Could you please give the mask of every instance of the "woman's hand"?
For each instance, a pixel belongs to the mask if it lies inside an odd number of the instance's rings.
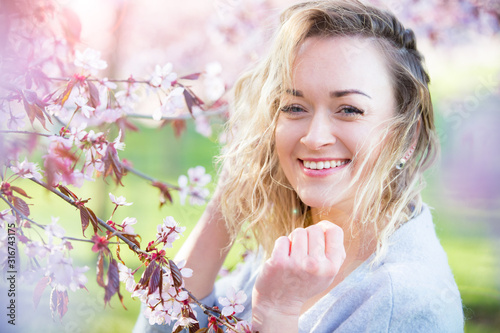
[[[278,322],[282,317],[284,324],[297,323],[302,307],[307,300],[324,291],[332,284],[345,258],[345,250],[343,244],[343,230],[332,222],[322,221],[305,229],[301,228],[295,229],[289,237],[283,236],[277,239],[270,259],[267,260],[255,284],[252,297],[254,329],[258,329],[261,332],[272,331],[270,324],[283,328]],[[290,327],[291,332],[296,330]]]

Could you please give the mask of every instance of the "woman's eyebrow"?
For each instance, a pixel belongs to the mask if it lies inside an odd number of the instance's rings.
[[[371,96],[359,90],[353,89],[346,89],[348,90],[331,91],[330,93],[330,97],[337,97],[337,98],[352,94],[358,94],[362,95],[371,99]]]
[[[330,97],[335,98],[333,97],[338,98],[346,96],[352,94],[357,94],[362,95],[371,99],[371,96],[359,90],[355,89],[347,89],[345,90],[331,91],[330,93]],[[287,89],[286,92],[288,94],[297,97],[304,97],[304,95],[302,91],[293,89]]]

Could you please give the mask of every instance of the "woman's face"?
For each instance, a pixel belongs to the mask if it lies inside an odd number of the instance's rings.
[[[383,55],[371,40],[355,37],[312,37],[305,40],[299,51],[293,69],[293,85],[283,97],[275,134],[276,147],[281,166],[288,180],[305,204],[314,208],[331,207],[348,210],[352,207],[354,189],[347,190],[360,163],[368,158],[368,163],[374,163],[383,144],[384,129],[394,113],[395,104],[390,76]],[[357,155],[357,163],[351,162]],[[370,150],[374,153],[368,157]]]

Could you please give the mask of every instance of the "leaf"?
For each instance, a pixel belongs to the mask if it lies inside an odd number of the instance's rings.
[[[120,247],[119,243],[115,244],[117,245],[116,250],[117,259],[124,265],[125,265],[124,261],[121,259],[120,254]]]
[[[202,73],[200,72],[198,73],[196,73],[190,74],[179,78],[181,79],[192,80],[196,80],[200,77]]]
[[[90,221],[92,224],[94,231],[94,233],[97,233],[97,231],[101,231],[101,230],[98,225],[98,220],[95,214],[90,208],[86,207],[85,208],[88,213],[90,217]]]
[[[158,181],[154,181],[152,184],[153,186],[158,188],[160,191],[160,207],[162,207],[166,202],[167,199],[171,204],[173,202],[172,195],[171,197],[170,191],[167,184]]]
[[[104,256],[102,251],[100,251],[98,256],[97,267],[96,271],[97,277],[97,281],[98,285],[104,288],[106,287],[106,284],[104,282]]]
[[[200,328],[199,322],[197,322],[190,325],[189,330],[190,333],[194,333],[198,331]],[[189,317],[192,319],[197,320],[197,319],[195,315],[190,307],[188,307],[189,313]]]
[[[174,285],[178,290],[182,285],[183,280],[182,275],[179,269],[173,260],[169,259],[170,270],[171,270],[173,282],[174,282]]]
[[[50,282],[50,278],[48,277],[43,277],[37,284],[34,291],[33,298],[34,305],[35,309],[36,309],[39,303],[43,293],[45,289],[49,284]]]
[[[66,187],[62,185],[59,185],[58,188],[62,193],[71,198],[74,200],[77,200],[78,198],[75,194]]]
[[[181,119],[176,119],[171,122],[173,127],[175,136],[178,138],[179,138],[186,129],[186,121]]]
[[[13,197],[13,203],[14,207],[18,210],[26,217],[28,217],[30,213],[29,207],[28,206],[26,202],[22,199],[18,197]]]
[[[138,240],[135,238],[139,237],[140,239],[140,235],[124,234],[122,234],[123,236],[132,242],[140,249],[140,244]],[[132,250],[133,250],[133,248],[129,246]]]
[[[198,329],[195,333],[208,333],[208,328],[205,327],[203,328]]]
[[[157,264],[155,261],[151,261],[143,273],[140,280],[138,284],[144,286],[145,288],[148,283],[152,274],[156,268]]]
[[[179,325],[173,333],[181,333],[184,329],[184,327],[180,326]]]
[[[105,154],[103,158],[104,166],[104,178],[115,175],[115,181],[117,185],[119,184],[123,186],[121,179],[124,175],[125,170],[119,160],[117,152],[115,148],[111,144],[107,146]]]
[[[123,305],[123,301],[121,296],[119,293],[119,288],[120,284],[119,277],[119,272],[117,263],[115,259],[112,259],[109,266],[108,271],[107,277],[108,279],[108,283],[105,288],[105,295],[104,299],[105,305],[109,302],[112,296],[116,293],[118,293],[122,302],[122,306]]]
[[[10,189],[17,192],[18,193],[24,196],[25,197],[30,198],[32,197],[28,196],[24,190],[16,186],[11,186]]]
[[[90,99],[89,103],[91,107],[96,108],[100,105],[99,93],[98,90],[95,85],[91,81],[87,81],[88,88],[90,97]]]
[[[87,228],[89,224],[90,217],[87,210],[85,207],[81,207],[80,210],[80,215],[82,227],[82,233],[85,238],[85,231]]]
[[[67,311],[68,310],[67,305],[69,301],[67,291],[64,291],[64,292],[56,290],[56,288],[53,288],[51,293],[50,300],[50,307],[52,315],[52,318],[55,319],[55,315],[57,314],[61,320]]]
[[[185,87],[183,91],[184,98],[189,111],[191,114],[191,116],[193,112],[192,111],[193,106],[196,106],[201,107],[202,104],[203,106],[203,101],[200,100],[189,88]]]
[[[148,295],[149,295],[155,292],[160,286],[162,275],[161,266],[159,265],[158,264],[151,276],[149,281],[148,288]]]
[[[75,80],[77,79],[71,78],[63,93],[58,97],[57,102],[57,103],[61,105],[61,107],[64,106],[65,103],[68,99],[77,81]]]

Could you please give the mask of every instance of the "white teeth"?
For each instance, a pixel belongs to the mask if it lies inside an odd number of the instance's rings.
[[[340,161],[330,160],[332,161],[325,161],[315,162],[307,161],[303,161],[303,164],[305,168],[315,170],[319,170],[333,168],[338,167],[347,163],[348,163],[348,160]]]

